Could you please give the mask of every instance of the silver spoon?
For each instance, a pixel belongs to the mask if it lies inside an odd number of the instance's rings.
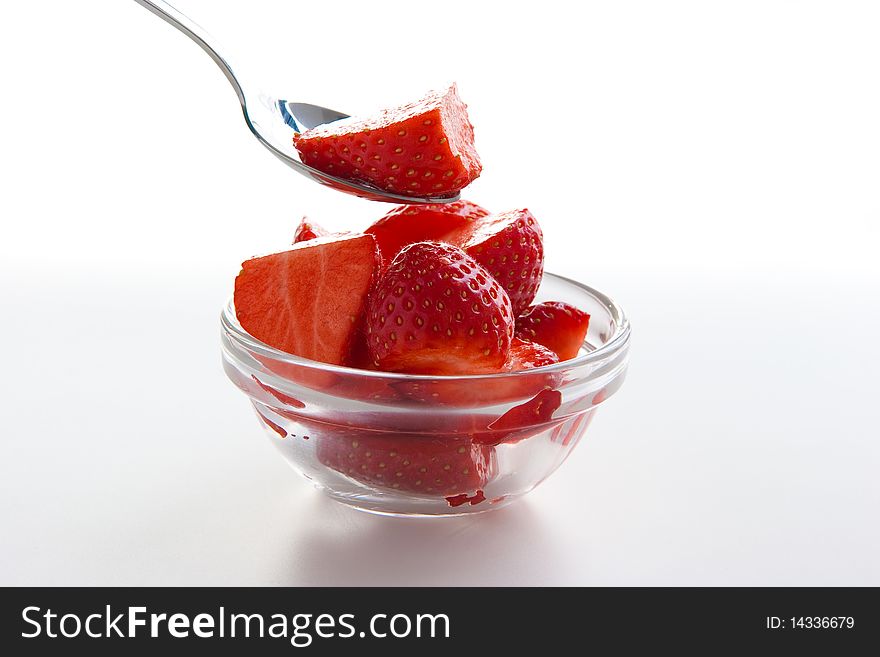
[[[246,124],[258,141],[283,162],[298,172],[314,181],[337,190],[372,200],[400,203],[443,203],[457,200],[460,196],[421,198],[404,196],[389,192],[364,182],[347,180],[329,175],[302,163],[292,143],[292,134],[348,117],[346,114],[316,105],[293,102],[277,98],[250,86],[235,74],[228,58],[220,54],[217,42],[200,26],[163,0],[134,0],[179,30],[198,44],[219,67],[235,90],[242,108]]]

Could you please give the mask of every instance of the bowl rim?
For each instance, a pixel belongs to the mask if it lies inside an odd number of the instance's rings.
[[[257,339],[245,331],[238,321],[234,309],[234,300],[231,296],[221,312],[221,325],[226,334],[249,350],[282,363],[295,365],[310,369],[366,378],[425,381],[482,380],[488,381],[516,377],[526,377],[571,369],[601,361],[621,351],[629,341],[631,329],[629,321],[622,307],[607,295],[587,285],[566,277],[545,271],[543,276],[553,278],[578,288],[593,297],[609,311],[615,323],[615,332],[607,342],[592,351],[574,358],[545,366],[512,372],[501,372],[485,374],[449,375],[412,374],[362,369],[326,363],[305,358],[279,350]]]

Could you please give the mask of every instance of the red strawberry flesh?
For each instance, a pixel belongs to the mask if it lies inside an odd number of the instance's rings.
[[[549,422],[553,413],[561,405],[561,392],[552,388],[558,384],[559,378],[558,374],[550,373],[540,376],[536,373],[532,376],[511,378],[500,381],[497,387],[501,389],[508,388],[510,393],[528,394],[536,394],[533,398],[514,407],[487,425],[489,431],[475,435],[475,441],[485,444],[495,445],[504,442],[517,442],[543,430],[542,424]],[[538,344],[514,338],[504,371],[513,372],[522,371],[554,364],[560,361],[555,353]],[[509,394],[509,398],[515,398],[513,394]],[[537,426],[537,430],[527,428]]]
[[[507,359],[512,335],[512,312],[508,296],[487,271],[457,247],[437,242],[421,242],[404,247],[380,278],[370,298],[367,320],[367,338],[371,357],[378,368],[387,371],[429,374],[471,374],[499,371]]]
[[[550,421],[554,412],[561,406],[562,394],[559,390],[545,389],[539,393],[532,399],[509,410],[491,424],[489,428],[496,431],[520,429],[531,426],[539,426]]]
[[[567,360],[576,357],[584,342],[589,327],[590,315],[568,303],[557,301],[538,303],[516,319],[516,336],[543,345],[557,354],[560,360]]]
[[[531,397],[541,390],[557,385],[559,377],[556,373],[534,373],[526,376],[498,378],[490,382],[450,379],[399,381],[390,384],[402,399],[437,406],[469,407],[486,406]],[[556,354],[544,347],[515,337],[511,342],[510,350],[504,364],[492,373],[523,371],[560,362]],[[485,429],[486,423],[481,428]]]
[[[553,364],[560,362],[557,354],[542,345],[515,337],[514,337],[508,357],[504,367],[504,371],[512,372],[535,368]]]
[[[368,235],[352,235],[321,238],[301,243],[286,251],[252,259],[244,262],[235,282],[234,300],[237,317],[243,328],[255,338],[279,350],[313,360],[342,365],[349,356],[366,308],[366,299],[378,266],[378,254],[373,237]]]
[[[322,464],[365,484],[382,488],[432,496],[448,496],[468,493],[484,486],[490,475],[492,464],[492,451],[489,447],[474,444],[466,437],[405,435],[389,436],[363,432],[341,430],[339,434],[322,436],[318,441],[317,458]]]
[[[391,192],[424,198],[452,196],[479,176],[481,169],[479,157],[475,149],[473,128],[469,121],[465,105],[458,96],[456,86],[441,91],[432,91],[420,100],[396,108],[385,110],[376,116],[362,119],[352,118],[323,125],[294,136],[294,143],[304,163],[339,178],[361,180]]]
[[[454,231],[461,230],[489,214],[483,207],[469,201],[461,200],[457,202],[442,204],[406,205],[395,207],[363,232],[375,237],[384,261],[389,264],[404,246],[423,241],[449,241],[444,237]]]

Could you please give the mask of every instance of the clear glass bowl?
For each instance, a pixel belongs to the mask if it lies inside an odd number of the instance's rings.
[[[221,315],[224,369],[232,382],[248,396],[268,437],[292,467],[336,500],[362,510],[385,514],[442,516],[481,512],[502,507],[530,491],[557,469],[579,442],[599,405],[617,391],[625,378],[630,328],[622,309],[606,295],[579,283],[546,272],[536,301],[563,300],[591,314],[588,336],[578,357],[555,365],[513,373],[453,377],[385,373],[335,366],[300,358],[277,350],[248,335],[238,323],[231,300]]]

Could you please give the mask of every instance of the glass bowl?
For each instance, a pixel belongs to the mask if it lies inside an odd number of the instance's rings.
[[[238,323],[231,300],[221,316],[224,369],[232,382],[248,396],[268,437],[292,467],[335,500],[365,511],[385,514],[439,516],[477,513],[502,507],[532,490],[560,466],[579,442],[599,405],[617,391],[625,378],[630,327],[622,309],[607,296],[587,286],[546,272],[535,303],[551,299],[568,302],[592,315],[587,337],[578,357],[549,366],[519,372],[465,376],[408,375],[347,368],[308,360],[276,350],[252,337]]]

